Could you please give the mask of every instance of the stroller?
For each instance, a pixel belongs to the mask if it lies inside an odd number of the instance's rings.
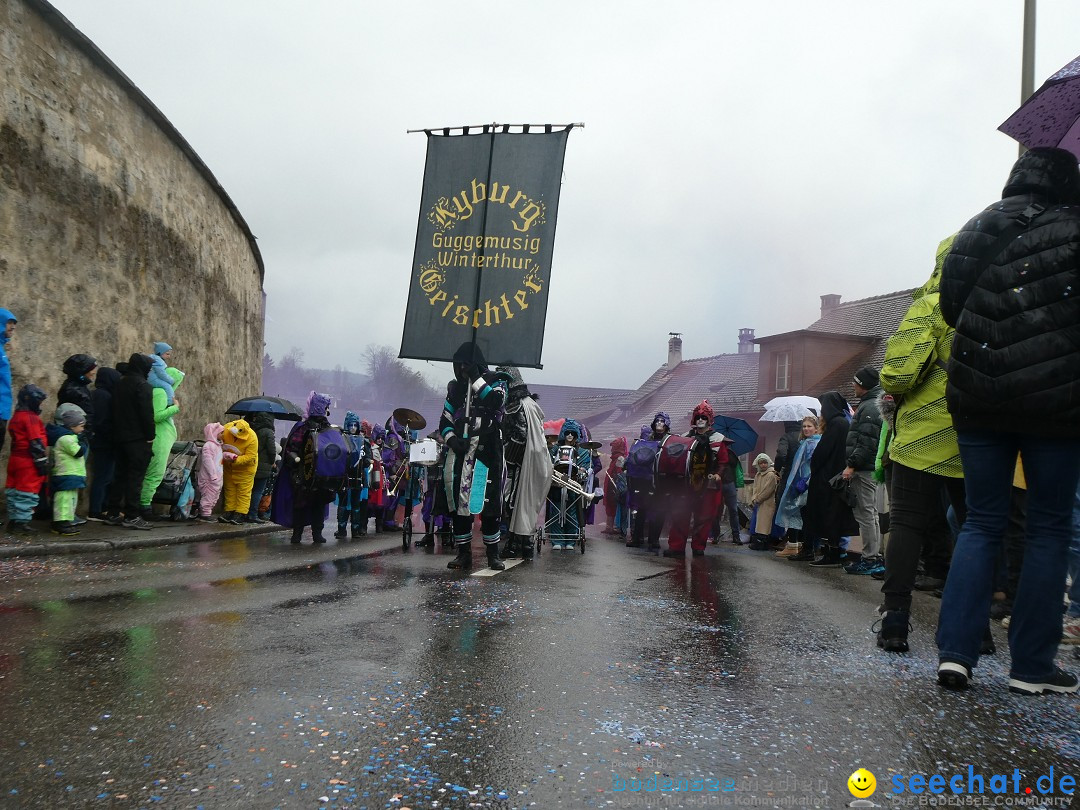
[[[172,521],[182,521],[191,518],[192,509],[197,497],[196,486],[196,474],[200,456],[201,441],[178,441],[173,444],[166,466],[164,476],[153,497],[152,503],[170,506],[169,516]]]
[[[569,446],[557,447],[551,487],[546,502],[546,516],[540,543],[548,542],[553,549],[572,549],[576,547],[584,554],[586,541],[585,534],[586,511],[591,498],[586,489],[590,467],[591,457],[588,450]]]

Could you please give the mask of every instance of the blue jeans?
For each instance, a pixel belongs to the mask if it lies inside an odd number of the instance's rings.
[[[1068,572],[1072,581],[1068,594],[1070,602],[1067,615],[1072,618],[1080,617],[1080,485],[1078,485],[1075,497],[1072,515],[1072,533],[1069,553]]]
[[[258,509],[259,503],[265,491],[266,486],[268,482],[268,478],[254,479],[250,498],[250,505],[247,517],[253,520],[258,517]]]
[[[1022,434],[958,429],[957,434],[965,476],[967,515],[956,544],[941,606],[937,639],[940,659],[975,666],[988,617],[994,583],[994,573],[1008,522],[1011,489],[1018,452],[1021,456],[1028,488],[1024,562],[1013,605],[1008,637],[1012,659],[1010,677],[1026,680],[1041,680],[1054,672],[1054,659],[1062,634],[1062,605],[1074,502],[1080,474],[1080,439],[1039,437]]]

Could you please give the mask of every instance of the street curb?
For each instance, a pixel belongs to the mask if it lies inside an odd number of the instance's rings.
[[[284,531],[285,527],[270,523],[217,531],[187,532],[183,534],[162,534],[163,527],[129,539],[98,539],[82,541],[60,540],[54,542],[25,545],[0,545],[0,559],[78,554],[119,550],[158,547],[190,543],[214,541]]]

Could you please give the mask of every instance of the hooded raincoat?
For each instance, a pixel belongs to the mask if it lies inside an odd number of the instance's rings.
[[[166,392],[159,388],[154,388],[152,394],[154,412],[155,432],[151,459],[144,478],[141,493],[141,502],[144,510],[150,507],[153,497],[162,481],[172,448],[177,438],[177,430],[172,417],[179,411],[179,406],[170,404]],[[185,375],[175,368],[168,368],[169,375],[173,381],[173,388],[178,387]]]

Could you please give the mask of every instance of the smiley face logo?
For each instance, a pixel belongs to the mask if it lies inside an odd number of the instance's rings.
[[[861,798],[865,798],[870,796],[876,791],[876,779],[873,773],[863,768],[861,768],[850,775],[847,783],[850,792],[854,797]]]

